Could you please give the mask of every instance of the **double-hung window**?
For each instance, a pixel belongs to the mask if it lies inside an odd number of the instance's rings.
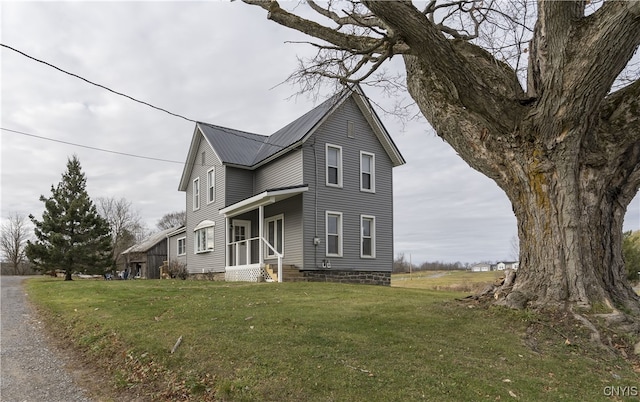
[[[211,203],[215,201],[215,168],[211,168],[207,173],[207,203]]]
[[[182,237],[177,239],[177,254],[178,256],[185,255],[186,253],[186,237]]]
[[[194,232],[194,253],[201,253],[211,251],[214,249],[214,222],[210,221],[203,221],[195,227]]]
[[[200,207],[200,182],[199,178],[197,178],[193,180],[193,194],[192,192],[193,200],[193,209],[194,211],[199,209]]]
[[[342,213],[327,211],[326,214],[326,256],[342,257]]]
[[[361,191],[370,192],[375,192],[375,154],[370,153],[362,151],[360,153],[360,187]]]
[[[375,258],[376,254],[376,246],[375,223],[375,217],[373,216],[361,215],[361,258]]]
[[[342,147],[336,145],[326,144],[326,185],[336,187],[342,187]]]
[[[272,250],[275,249],[279,254],[283,255],[284,251],[284,216],[282,214],[265,219],[265,224],[264,228],[265,232],[264,236],[268,242],[273,248],[266,247],[265,253],[266,257],[275,257],[278,255]]]

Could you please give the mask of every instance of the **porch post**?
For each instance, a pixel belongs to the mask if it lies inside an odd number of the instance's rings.
[[[225,260],[225,267],[231,266],[230,265],[229,244],[229,220],[228,216],[225,216],[225,225],[224,229],[225,235],[225,244],[224,248]]]
[[[259,263],[262,268],[264,265],[263,238],[264,229],[263,231],[264,212],[264,208],[263,205],[260,205],[258,209],[258,217],[259,223],[258,227],[259,227],[258,231],[259,247]]]

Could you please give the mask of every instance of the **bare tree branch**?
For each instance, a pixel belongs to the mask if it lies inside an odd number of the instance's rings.
[[[12,265],[14,274],[19,275],[24,273],[23,268],[23,264],[26,260],[25,251],[26,243],[30,236],[30,231],[28,227],[26,218],[18,213],[12,213],[2,225],[0,240],[0,249],[5,259]]]

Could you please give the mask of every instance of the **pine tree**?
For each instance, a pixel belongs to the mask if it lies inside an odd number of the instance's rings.
[[[51,186],[51,197],[40,196],[40,200],[46,205],[40,222],[32,215],[28,216],[35,226],[34,233],[37,240],[33,242],[29,241],[26,247],[26,255],[36,268],[46,272],[58,269],[65,271],[65,280],[71,280],[72,273],[78,271],[88,273],[103,273],[110,265],[111,240],[109,224],[98,213],[86,190],[86,179],[77,156],[73,155],[67,162],[67,169],[57,187]]]

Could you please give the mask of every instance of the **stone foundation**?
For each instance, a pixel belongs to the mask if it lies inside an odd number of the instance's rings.
[[[344,283],[367,284],[375,285],[390,286],[391,276],[390,272],[353,271],[322,270],[315,271],[301,271],[303,274],[306,281],[311,282],[331,282]]]
[[[225,281],[225,274],[224,272],[220,273],[216,272],[217,273],[210,272],[208,273],[193,273],[189,274],[188,279],[191,280],[198,280],[219,281]]]

